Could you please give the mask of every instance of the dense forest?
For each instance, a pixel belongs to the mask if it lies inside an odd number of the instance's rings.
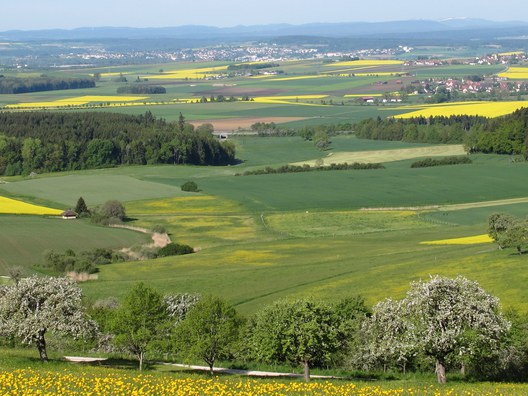
[[[88,88],[95,88],[95,81],[92,79],[82,79],[78,78],[64,79],[60,79],[47,77],[31,78],[20,78],[0,76],[0,94],[16,94],[47,91]]]
[[[380,118],[364,120],[353,127],[357,137],[371,139],[431,143],[463,143],[468,152],[476,152],[506,154],[522,154],[528,160],[528,109],[523,108],[509,115],[495,118],[488,118],[473,116],[463,116],[398,119],[389,118],[384,120]]]
[[[176,164],[221,165],[229,164],[235,162],[235,149],[231,142],[221,142],[212,135],[210,128],[202,127],[195,128],[185,122],[183,116],[176,122],[168,122],[163,119],[155,118],[149,111],[143,115],[128,115],[98,112],[88,112],[84,113],[36,112],[12,113],[0,113],[0,175],[12,175],[108,167],[129,164]]]

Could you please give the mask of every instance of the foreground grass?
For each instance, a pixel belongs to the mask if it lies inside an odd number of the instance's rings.
[[[139,396],[162,395],[245,395],[300,395],[403,396],[420,395],[427,396],[468,395],[487,396],[510,395],[525,395],[528,391],[528,384],[486,383],[468,383],[456,378],[445,386],[436,385],[433,374],[416,376],[412,374],[394,377],[390,380],[373,380],[367,382],[353,379],[333,380],[313,380],[309,383],[304,383],[301,379],[271,378],[273,379],[254,378],[226,375],[211,377],[206,373],[194,372],[171,368],[167,371],[168,366],[149,365],[143,373],[136,371],[136,362],[118,359],[112,359],[97,365],[67,363],[56,350],[50,350],[51,361],[45,365],[37,359],[36,350],[25,348],[11,348],[1,347],[0,352],[0,395],[94,395],[135,395]]]
[[[296,381],[235,378],[206,378],[178,376],[165,376],[125,373],[121,371],[97,368],[91,368],[84,373],[74,372],[24,369],[0,372],[0,393],[5,394],[30,395],[139,395],[237,395],[348,395],[377,396],[432,395],[436,396],[451,395],[479,395],[483,396],[502,395],[525,395],[528,390],[528,384],[506,384],[484,383],[460,384],[446,386],[418,384],[410,382],[380,383],[358,383],[342,381],[315,381],[304,383]]]

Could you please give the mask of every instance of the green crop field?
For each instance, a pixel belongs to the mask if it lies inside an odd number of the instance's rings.
[[[18,266],[29,268],[42,262],[42,253],[49,249],[62,252],[67,249],[71,249],[77,252],[102,247],[117,249],[148,242],[148,237],[143,234],[127,230],[103,227],[90,224],[89,221],[70,221],[57,218],[48,218],[39,216],[11,215],[1,215],[0,220],[0,245],[2,249],[0,257],[0,274],[6,274],[9,267]]]
[[[285,296],[312,295],[325,300],[333,301],[346,296],[360,294],[366,297],[370,304],[386,297],[402,297],[410,281],[427,278],[432,274],[455,276],[460,274],[480,282],[485,289],[501,298],[504,306],[514,306],[524,311],[528,310],[528,293],[524,287],[528,276],[521,268],[524,258],[511,252],[498,251],[492,244],[435,246],[419,244],[424,241],[472,235],[483,232],[481,227],[436,227],[416,225],[413,229],[331,237],[299,238],[278,236],[276,240],[237,245],[227,245],[203,250],[190,256],[160,259],[146,262],[114,264],[103,268],[97,281],[88,283],[83,286],[88,296],[95,299],[112,295],[123,296],[134,282],[143,280],[165,292],[173,291],[211,293],[223,296],[234,303],[243,312],[252,312],[266,304]]]
[[[108,200],[115,199],[123,201],[127,201],[158,197],[168,197],[182,194],[180,188],[157,184],[125,176],[106,175],[105,171],[95,172],[90,172],[85,175],[70,175],[47,178],[38,178],[14,183],[4,184],[0,190],[0,194],[4,193],[17,195],[36,196],[51,202],[58,202],[66,207],[73,207],[81,195],[90,205],[101,204]]]
[[[410,168],[410,161],[387,157],[386,169],[316,172],[254,176],[234,176],[243,171],[313,158],[320,154],[311,143],[298,138],[263,138],[244,136],[234,139],[242,164],[224,167],[168,166],[128,167],[39,176],[33,179],[13,179],[2,185],[2,194],[30,198],[36,202],[58,202],[71,207],[82,194],[90,207],[112,198],[123,200],[134,225],[147,228],[160,224],[165,227],[174,241],[191,245],[199,251],[190,256],[114,264],[101,268],[99,279],[82,285],[92,300],[112,295],[123,296],[135,282],[142,280],[166,292],[182,291],[221,294],[245,312],[250,312],[282,296],[310,294],[329,300],[360,293],[371,303],[388,296],[400,297],[411,281],[438,273],[453,276],[460,273],[478,281],[488,290],[501,298],[506,306],[515,306],[527,311],[526,273],[521,265],[525,258],[510,251],[498,251],[493,244],[465,245],[424,245],[419,242],[485,234],[488,215],[500,211],[523,217],[527,208],[528,187],[522,183],[528,164],[511,162],[508,158],[495,155],[472,155],[473,164],[415,169]],[[362,140],[347,136],[333,137],[332,151],[359,153],[376,151],[379,158],[396,150],[427,150],[433,146]],[[23,231],[15,235],[3,227],[6,236],[11,235],[11,242],[3,255],[12,262],[25,242]],[[197,182],[201,193],[185,193],[178,187],[188,179]],[[33,229],[35,237],[48,232],[44,220],[41,226],[17,223],[21,230]],[[32,257],[40,257],[42,251],[53,246],[45,242],[31,245]],[[404,208],[397,211],[363,212],[359,208]],[[433,205],[438,209],[418,210],[408,207]],[[88,239],[96,246],[102,240],[95,236]],[[145,237],[119,230],[124,236]],[[90,226],[91,232],[107,229]],[[122,244],[138,244],[135,239]],[[54,235],[53,240],[68,240]]]

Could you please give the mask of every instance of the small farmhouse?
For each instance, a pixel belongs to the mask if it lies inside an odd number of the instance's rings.
[[[71,219],[76,219],[77,217],[77,213],[72,210],[67,210],[61,213],[61,217],[64,219],[70,220]]]

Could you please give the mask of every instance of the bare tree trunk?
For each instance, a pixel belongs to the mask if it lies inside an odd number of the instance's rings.
[[[307,359],[304,359],[303,365],[304,367],[304,378],[305,382],[309,382],[310,380],[310,370],[309,363]]]
[[[464,362],[463,364],[462,362],[460,371],[463,376],[467,375],[466,374],[466,366]]]
[[[46,328],[42,328],[38,330],[38,334],[36,337],[36,345],[39,352],[40,357],[41,361],[46,362],[50,361],[49,360],[47,354],[46,347],[45,334],[47,330]]]
[[[215,357],[211,358],[212,357],[207,357],[209,358],[204,359],[207,364],[208,364],[209,368],[209,372],[211,376],[214,376],[214,369]]]
[[[139,365],[139,371],[142,371],[143,367],[144,353],[145,352],[140,352],[138,353]]]
[[[445,363],[442,359],[437,359],[435,373],[436,371],[437,379],[438,383],[443,384],[447,383],[446,382]]]

